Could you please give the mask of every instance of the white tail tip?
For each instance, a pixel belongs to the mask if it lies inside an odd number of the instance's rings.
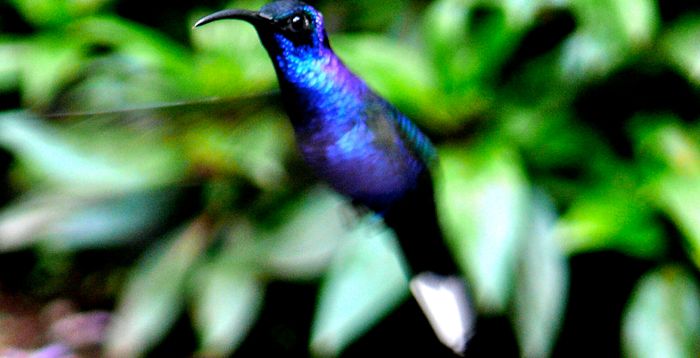
[[[444,276],[429,272],[423,272],[412,278],[409,285],[412,293],[431,325],[439,340],[457,354],[462,355],[466,348],[467,344],[474,332],[475,314],[472,306],[467,296],[465,282],[458,276]]]

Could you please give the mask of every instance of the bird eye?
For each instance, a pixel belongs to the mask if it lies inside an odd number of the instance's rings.
[[[299,15],[295,15],[291,17],[288,21],[288,29],[293,32],[300,32],[304,31],[309,30],[311,25],[311,21],[306,13]]]

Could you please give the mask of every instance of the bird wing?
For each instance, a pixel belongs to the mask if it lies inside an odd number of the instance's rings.
[[[389,151],[398,150],[405,144],[407,150],[427,166],[431,166],[438,159],[434,147],[430,141],[419,129],[416,125],[394,107],[390,104],[378,96],[374,94],[374,100],[368,101],[365,110],[368,125],[375,135],[375,144],[384,148]]]

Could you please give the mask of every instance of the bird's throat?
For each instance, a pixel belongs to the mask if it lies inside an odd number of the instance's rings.
[[[354,111],[359,111],[362,106],[362,96],[369,91],[365,83],[350,71],[329,49],[328,51],[319,53],[284,53],[276,55],[273,59],[282,94],[285,101],[285,107],[294,125],[312,121],[330,121],[334,122],[353,119],[346,115]]]

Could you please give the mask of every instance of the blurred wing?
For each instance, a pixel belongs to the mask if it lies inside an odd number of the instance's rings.
[[[377,96],[374,101],[366,101],[370,104],[365,108],[366,118],[368,118],[368,126],[372,129],[376,136],[375,143],[387,149],[398,149],[397,137],[403,143],[407,143],[409,150],[429,167],[436,159],[436,152],[431,142],[420,130],[416,125],[389,103]]]
[[[37,114],[48,119],[61,120],[68,120],[83,119],[93,117],[107,117],[120,118],[125,120],[144,117],[150,117],[167,118],[175,120],[200,116],[205,116],[209,118],[245,118],[245,115],[270,106],[277,107],[280,101],[278,92],[269,92],[248,96],[224,98],[216,97],[173,102],[157,103],[105,110],[98,110],[74,108],[68,109],[57,107],[48,112],[41,112]]]

